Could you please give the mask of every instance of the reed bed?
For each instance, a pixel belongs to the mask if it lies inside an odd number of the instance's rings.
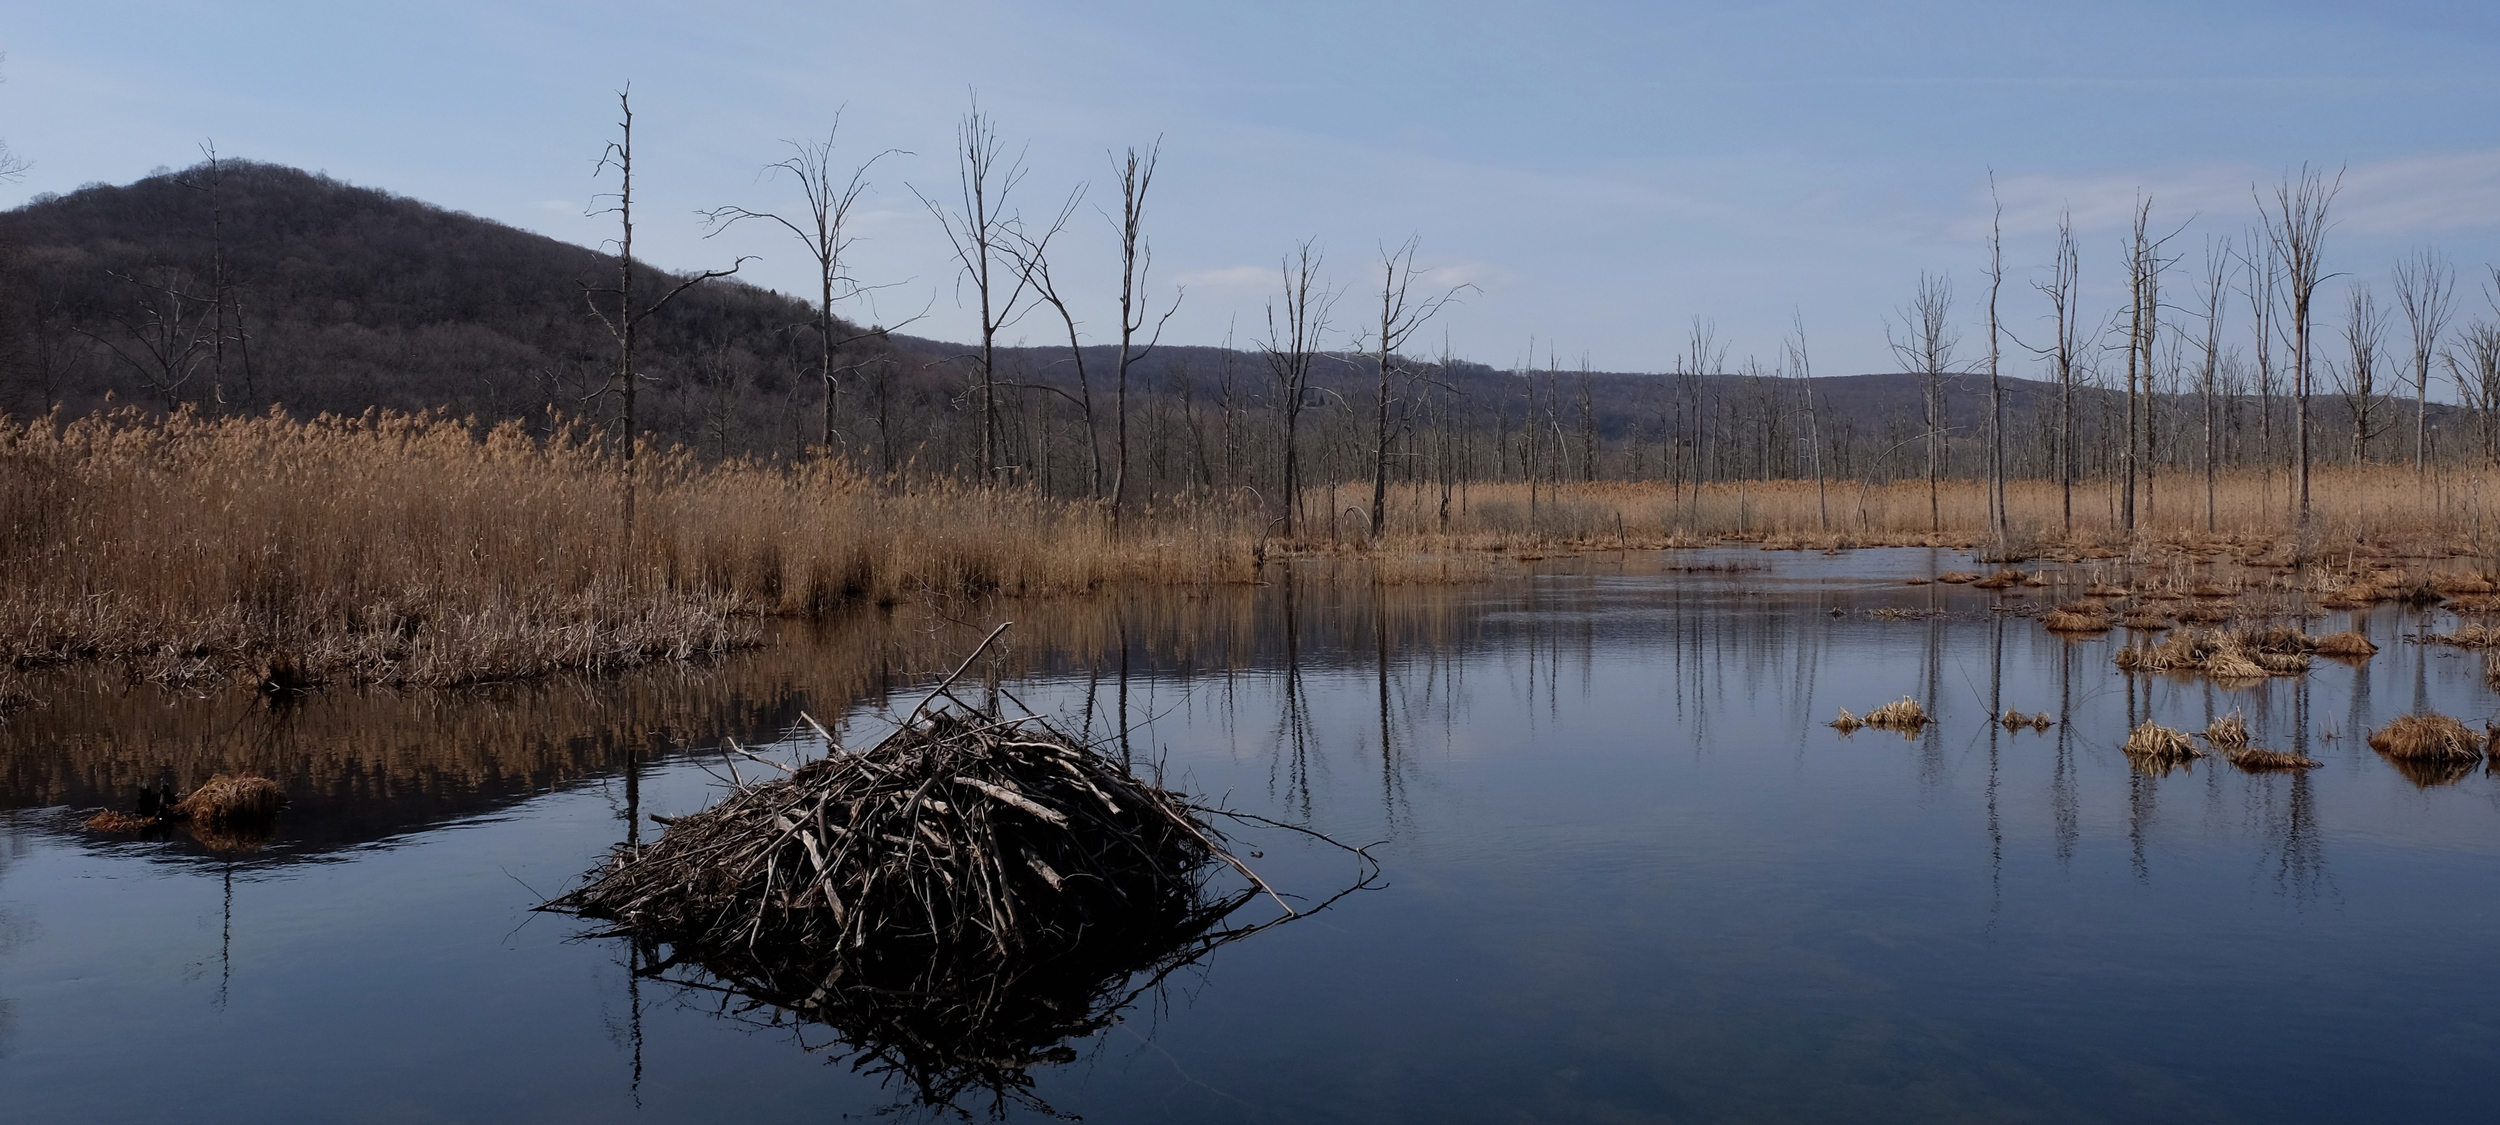
[[[909,486],[865,479],[837,461],[704,463],[682,449],[656,449],[637,460],[635,534],[626,542],[618,468],[592,431],[569,426],[535,437],[515,423],[484,430],[447,416],[370,414],[352,419],[118,414],[0,422],[0,663],[19,669],[84,660],[120,660],[139,678],[173,682],[241,674],[280,689],[336,682],[446,686],[704,657],[758,642],[761,616],[822,614],[849,604],[927,596],[1056,594],[1133,580],[1185,585],[1245,581],[1252,577],[1256,515],[1219,507],[1144,515],[1116,534],[1093,508],[1036,502],[1029,495],[940,483]]]
[[[2272,676],[2300,675],[2308,670],[2315,641],[2296,630],[2280,627],[2271,629],[2213,630],[2181,629],[2157,645],[2122,648],[2113,657],[2115,664],[2124,671],[2200,675],[2223,681],[2256,681]]]

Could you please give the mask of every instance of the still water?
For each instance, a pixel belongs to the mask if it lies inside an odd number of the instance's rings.
[[[2053,595],[1902,584],[1968,559],[1906,549],[1824,556],[1736,551],[1555,559],[1478,586],[1373,588],[1312,573],[1256,589],[865,615],[706,670],[438,696],[330,692],[275,709],[239,693],[188,697],[96,679],[0,731],[0,1121],[656,1122],[922,1114],[909,1090],[853,1066],[836,1035],[632,973],[633,953],[571,918],[532,912],[624,838],[627,815],[688,813],[713,799],[721,740],[807,754],[802,710],[860,736],[1002,617],[1019,620],[994,675],[1023,702],[1105,737],[1178,788],[1374,848],[1383,882],[1306,918],[1216,950],[1035,1076],[1034,1096],[1086,1121],[2487,1121],[2500,1079],[2500,778],[2404,775],[2362,744],[2371,726],[2420,707],[2481,721],[2496,711],[2477,657],[2402,640],[2447,618],[2389,608],[2351,617],[2384,651],[2246,689],[2119,674],[2109,659],[2123,632],[2069,643],[2006,611]],[[272,775],[294,795],[275,840],[254,851],[102,836],[79,827],[87,812],[164,779],[188,786],[220,768]],[[2323,760],[2312,772],[2250,776],[2210,761],[2158,777],[2135,770],[2116,747],[2141,717],[2191,730],[2236,706],[2264,745]],[[1278,832],[1241,832],[1268,881],[1316,899],[1354,877],[1346,856]],[[1917,738],[1824,724],[1910,694],[1941,718]],[[2051,731],[2008,733],[1986,720],[2007,707],[2060,717]]]

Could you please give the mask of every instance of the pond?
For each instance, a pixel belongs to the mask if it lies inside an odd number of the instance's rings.
[[[34,1121],[652,1122],[950,1114],[822,1028],[637,971],[643,955],[581,920],[532,910],[591,870],[625,836],[716,797],[724,738],[785,758],[818,752],[802,712],[862,737],[1005,617],[1019,621],[985,676],[1185,791],[1373,849],[1381,880],[1322,911],[1214,950],[1041,1068],[1010,1119],[1049,1109],[1095,1121],[2301,1121],[2486,1119],[2500,1051],[2500,778],[2400,771],[2363,744],[2372,727],[2417,708],[2483,721],[2496,711],[2479,656],[2403,639],[2450,622],[2436,609],[2327,614],[2309,630],[2362,629],[2382,652],[2243,687],[2117,671],[2122,632],[2064,640],[2021,613],[2052,593],[1903,583],[1971,560],[1941,549],[1809,554],[1740,550],[1552,558],[1476,585],[1370,586],[1309,570],[1260,588],[864,613],[710,668],[446,694],[327,692],[275,706],[240,692],[185,695],[94,676],[0,731],[0,1119]],[[144,786],[241,768],[279,779],[293,799],[266,843],[106,837],[81,822]],[[2247,774],[2208,758],[2167,774],[2134,767],[2118,747],[2145,717],[2190,731],[2237,707],[2261,744],[2323,761],[2310,772]],[[1250,824],[1235,837],[1279,889],[1320,899],[1356,877],[1343,852]],[[1938,720],[1913,736],[1827,724],[1909,694]],[[1991,723],[2006,708],[2051,715],[2047,731]]]

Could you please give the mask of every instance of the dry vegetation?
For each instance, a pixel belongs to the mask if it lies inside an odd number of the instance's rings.
[[[560,670],[599,671],[723,652],[759,640],[759,616],[819,614],[852,602],[898,599],[918,592],[1035,594],[1075,591],[1124,580],[1194,583],[1242,581],[1252,572],[1247,520],[1214,510],[1153,518],[1117,539],[1087,514],[1017,496],[949,486],[892,491],[830,462],[705,464],[678,450],[642,457],[638,527],[630,553],[621,547],[618,477],[590,434],[575,430],[536,440],[512,425],[481,434],[460,422],[436,417],[153,419],[124,415],[0,424],[0,665],[18,669],[95,659],[123,661],[140,677],[168,682],[241,673],[280,689],[331,681],[439,686],[526,678]]]
[[[2203,631],[2183,628],[2156,645],[2122,648],[2113,658],[2118,667],[2127,671],[2201,675],[2224,681],[2251,681],[2273,676],[2297,675],[2308,671],[2316,642],[2294,628],[2280,628]]]
[[[28,670],[83,661],[118,662],[138,678],[174,683],[241,675],[277,691],[331,682],[447,686],[701,658],[760,641],[765,616],[823,616],[847,605],[925,597],[1057,595],[1131,582],[1193,587],[1257,581],[1266,562],[1311,554],[1365,559],[1366,583],[1474,581],[1505,554],[1739,543],[1804,550],[1888,544],[1978,545],[1984,537],[1983,489],[1974,481],[1945,484],[1942,531],[1928,530],[1925,481],[1831,488],[1828,531],[1813,482],[1487,484],[1411,482],[1391,488],[1381,538],[1358,520],[1315,518],[1361,490],[1324,484],[1305,490],[1298,537],[1269,539],[1277,524],[1254,493],[1134,502],[1116,531],[1098,505],[915,475],[871,479],[836,459],[716,461],[666,447],[639,458],[636,534],[625,547],[616,466],[594,431],[559,426],[540,434],[435,416],[294,419],[125,413],[0,423],[0,714],[32,701]],[[2444,469],[2428,485],[2408,471],[2374,467],[2321,473],[2313,595],[2338,601],[2496,597],[2478,562],[2429,575],[2422,560],[2479,551],[2481,484]],[[2057,535],[2058,489],[2043,481],[2009,485],[2017,552],[2081,560],[2122,555],[2278,566],[2295,557],[2283,478],[2246,472],[2223,477],[2217,531],[2190,530],[2185,493],[2171,495],[2150,535],[2127,541],[2080,489],[2075,534]],[[2131,627],[2228,618],[2231,602],[2156,608],[2137,603],[2125,610]],[[2008,568],[1994,574],[1948,573],[1939,580],[2003,589],[2044,584],[2047,576]],[[2052,628],[2091,632],[2109,619],[2071,604],[2046,618]],[[2283,674],[2305,652],[2248,655],[2262,673]],[[2180,578],[2172,595],[2226,596],[2208,577]],[[2129,597],[2127,587],[2101,582],[2093,597]]]

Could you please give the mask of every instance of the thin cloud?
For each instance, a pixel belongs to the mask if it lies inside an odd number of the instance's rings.
[[[2112,172],[2073,176],[2016,176],[1997,182],[2008,235],[2052,232],[2062,209],[2070,212],[2077,230],[2121,229],[2131,221],[2138,199],[2150,195],[2159,215],[2254,215],[2258,197],[2282,179],[2283,171],[2241,164],[2208,163],[2137,172]],[[2357,233],[2395,236],[2500,227],[2500,149],[2473,152],[2424,155],[2346,166],[2332,213],[2338,227]],[[1965,238],[1985,237],[1988,227],[1987,200],[1981,195],[1976,211],[1954,224],[1954,233]]]

